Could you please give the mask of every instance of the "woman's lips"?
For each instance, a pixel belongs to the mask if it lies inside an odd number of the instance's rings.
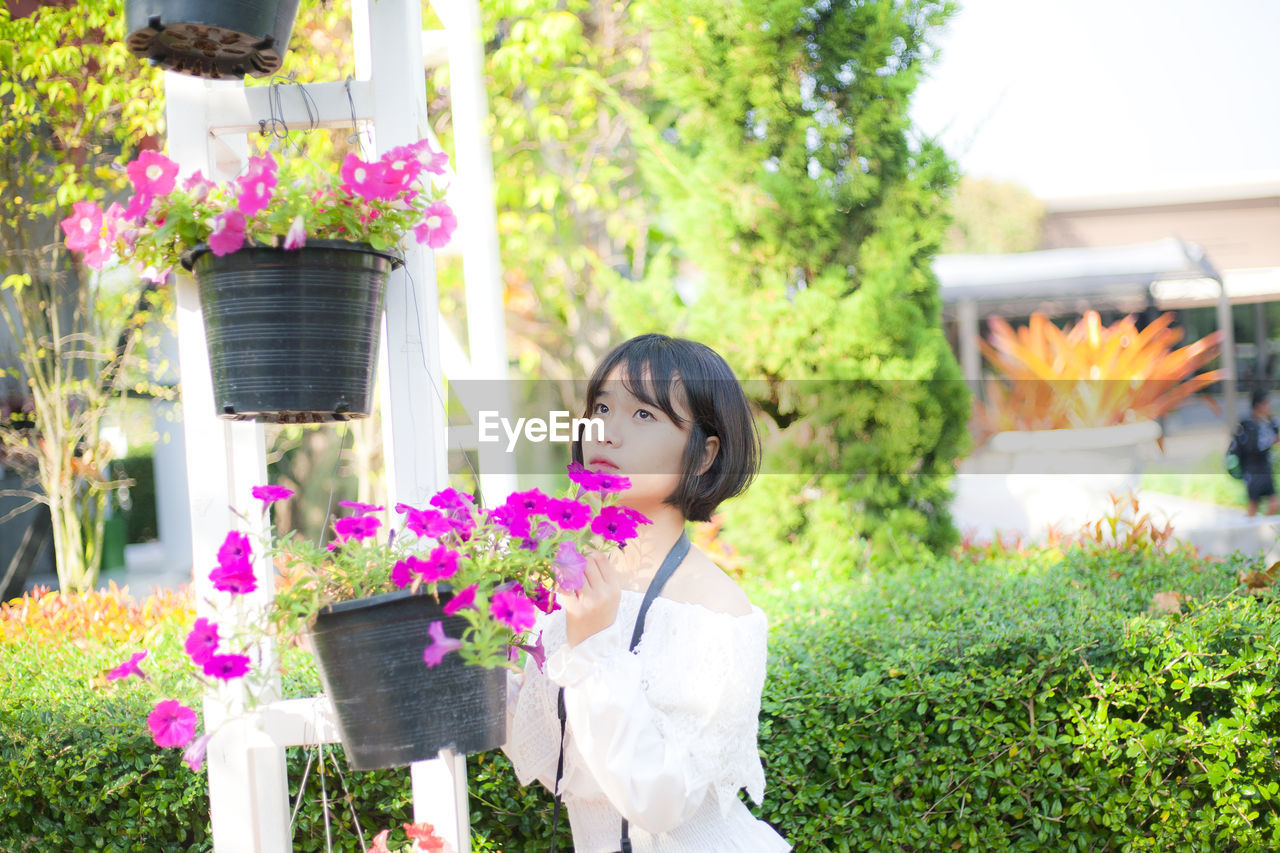
[[[606,467],[615,471],[618,471],[618,466],[607,460],[600,458],[593,458],[588,461],[588,467]]]

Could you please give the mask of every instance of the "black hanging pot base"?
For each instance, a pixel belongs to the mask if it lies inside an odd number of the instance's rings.
[[[209,79],[242,79],[246,74],[263,78],[278,71],[287,50],[300,0],[126,0],[126,43],[133,54],[167,69]]]
[[[442,748],[464,755],[497,748],[506,740],[506,670],[465,665],[456,652],[446,655],[439,665],[428,668],[422,658],[423,650],[432,642],[427,631],[432,621],[442,620],[446,636],[459,637],[468,624],[463,616],[444,617],[441,604],[428,594],[402,591],[336,604],[319,612],[311,634],[311,645],[325,690],[335,707],[340,735],[350,766],[358,771],[397,767],[437,757]]]
[[[289,250],[266,247],[247,247],[219,258],[201,244],[184,257],[183,263],[197,279],[206,332],[217,414],[224,419],[280,423],[311,423],[349,420],[368,416],[371,410],[386,277],[400,262],[396,256],[361,243],[313,239],[303,249]]]

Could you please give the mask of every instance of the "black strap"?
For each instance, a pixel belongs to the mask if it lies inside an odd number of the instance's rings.
[[[647,613],[651,605],[689,552],[691,544],[686,531],[682,531],[681,535],[669,551],[649,585],[640,606],[628,651],[634,652],[643,634]],[[565,735],[567,716],[564,703],[564,687],[558,689],[557,714],[560,724],[560,747],[554,786],[555,803],[553,812],[552,841],[551,853],[556,851],[558,824],[562,803],[559,788],[563,773]],[[620,853],[632,853],[628,822],[623,818],[621,825]]]

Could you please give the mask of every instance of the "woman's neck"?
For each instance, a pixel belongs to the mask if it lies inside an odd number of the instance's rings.
[[[659,506],[640,509],[653,523],[639,526],[637,536],[628,542],[618,556],[617,568],[623,576],[625,586],[628,578],[635,582],[647,582],[657,571],[662,562],[685,528],[685,520],[679,508],[664,504]]]

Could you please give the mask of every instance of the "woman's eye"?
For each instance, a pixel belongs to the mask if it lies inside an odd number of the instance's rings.
[[[652,420],[654,417],[652,413],[647,410],[641,409],[637,411],[636,416],[642,420]]]
[[[606,405],[602,403],[596,403],[592,410],[593,414],[605,414],[608,410]]]

